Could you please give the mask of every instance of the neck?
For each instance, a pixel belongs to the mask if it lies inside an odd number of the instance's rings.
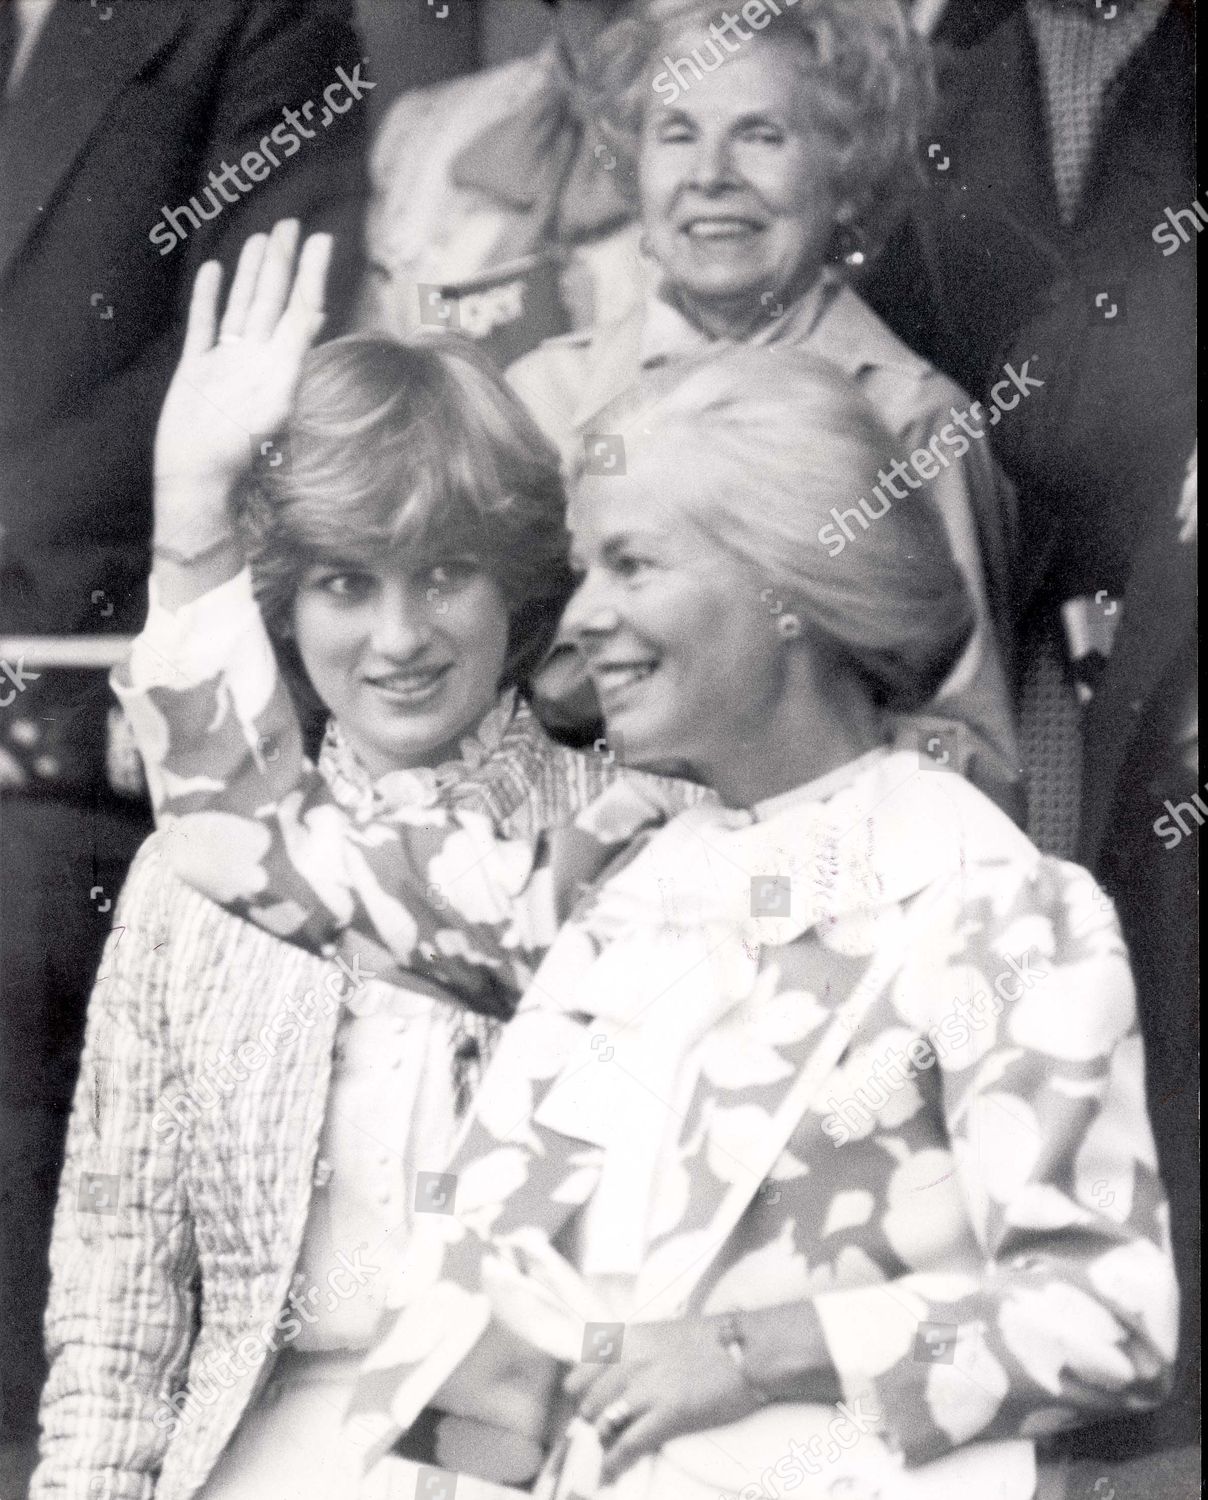
[[[811,292],[821,277],[822,266],[803,268],[779,293],[748,294],[730,299],[714,298],[699,299],[679,289],[674,290],[674,299],[686,318],[711,339],[739,342],[748,340],[762,327],[781,315]]]
[[[694,767],[694,777],[712,787],[726,806],[744,809],[788,792],[835,771],[885,742],[880,716],[859,685],[847,677],[824,696],[812,693],[786,694],[779,711],[766,718],[752,719],[748,725],[731,726],[730,741],[718,756]]]

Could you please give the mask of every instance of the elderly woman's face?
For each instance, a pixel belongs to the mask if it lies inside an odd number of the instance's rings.
[[[563,630],[581,652],[599,697],[609,735],[628,764],[687,766],[700,780],[713,785],[721,763],[758,745],[786,690],[785,649],[756,579],[736,560],[695,532],[680,509],[661,506],[659,499],[692,482],[664,450],[641,454],[626,475],[586,481],[580,486],[571,513],[575,565],[584,576],[564,615]]]
[[[413,571],[391,559],[370,567],[362,564],[312,566],[304,576],[294,605],[294,631],[301,658],[311,682],[372,776],[440,762],[495,703],[506,660],[509,620],[504,598],[496,583],[471,559],[451,558],[435,566]]]
[[[644,120],[640,158],[641,214],[648,245],[672,284],[691,299],[751,315],[807,290],[823,267],[841,203],[830,180],[827,151],[811,128],[801,95],[805,83],[793,41],[752,39],[697,82],[685,68],[688,85],[673,103],[652,101]],[[707,33],[692,31],[680,37],[667,54],[681,59],[708,45]]]

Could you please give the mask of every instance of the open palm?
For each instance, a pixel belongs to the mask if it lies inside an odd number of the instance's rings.
[[[223,269],[214,261],[201,266],[194,284],[184,349],[162,409],[155,445],[157,531],[172,531],[174,521],[197,526],[199,506],[219,518],[237,482],[252,467],[259,445],[279,432],[290,414],[305,357],[323,325],[325,284],[333,245],[330,235],[311,236],[298,258],[299,224],[291,219],[277,224],[271,236],[255,235],[244,246],[220,324],[217,320]],[[182,515],[172,516],[173,505],[183,507]]]

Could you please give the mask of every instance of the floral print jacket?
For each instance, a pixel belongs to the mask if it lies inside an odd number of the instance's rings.
[[[400,771],[372,783],[332,728],[324,748],[323,772],[305,756],[298,717],[282,679],[246,571],[183,609],[168,612],[152,597],[147,626],[113,679],[143,755],[151,797],[177,873],[202,894],[275,935],[326,957],[359,955],[380,976],[426,976],[485,1014],[509,1015],[577,891],[573,873],[560,882],[552,867],[563,829],[618,776],[609,756],[574,752],[552,743],[514,693],[506,693],[462,748],[462,758],[434,770]],[[643,787],[648,812],[666,800],[678,810],[693,793],[683,785],[625,773],[626,782]],[[569,851],[559,868],[574,872],[580,863]]]
[[[1177,1295],[1168,1243],[1168,1215],[1144,1104],[1144,1067],[1127,956],[1112,908],[1083,869],[1043,856],[989,801],[960,778],[907,752],[878,751],[829,780],[746,816],[705,805],[643,832],[634,803],[609,792],[584,819],[629,848],[610,878],[561,931],[479,1087],[469,1132],[449,1166],[454,1208],[425,1216],[353,1405],[369,1464],[400,1439],[419,1462],[467,1469],[466,1421],[530,1407],[529,1435],[538,1440],[561,1364],[586,1358],[593,1328],[664,1319],[813,1299],[849,1408],[876,1418],[863,1454],[889,1495],[1031,1495],[1030,1440],[1162,1399],[1175,1351]],[[632,1497],[732,1494],[775,1463],[817,1408],[787,1403],[716,1434],[680,1439],[605,1492],[580,1471],[574,1491]],[[442,1439],[443,1415],[455,1415],[456,1448]],[[927,1488],[899,1487],[927,1465]],[[704,1488],[685,1488],[681,1471],[696,1472]]]

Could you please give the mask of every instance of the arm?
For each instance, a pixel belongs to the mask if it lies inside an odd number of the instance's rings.
[[[1165,1395],[1174,1354],[1178,1296],[1167,1241],[1167,1213],[1144,1103],[1143,1060],[1127,960],[1114,917],[1102,908],[1086,872],[1046,860],[1022,883],[1005,868],[980,875],[982,901],[965,905],[959,921],[974,928],[964,952],[954,952],[953,965],[972,965],[987,995],[1016,994],[962,1021],[964,1039],[937,1054],[947,1135],[982,1263],[957,1273],[904,1275],[886,1284],[820,1294],[815,1303],[829,1356],[847,1398],[879,1412],[881,1435],[912,1463],[929,1461],[970,1440],[1040,1435],[1156,1404]],[[931,993],[953,992],[939,980]]]
[[[336,803],[327,782],[304,752],[298,721],[252,593],[250,575],[246,571],[175,613],[162,608],[153,589],[150,619],[127,664],[113,680],[144,754],[152,798],[164,827],[174,870],[188,883],[229,910],[312,952],[367,953],[372,973],[421,972],[457,987],[472,1005],[491,1011],[509,1008],[552,925],[552,896],[543,881],[531,881],[540,837],[503,840],[486,814],[436,806],[360,823]]]
[[[31,1500],[93,1500],[99,1493],[117,1500],[151,1500],[169,1437],[153,1415],[182,1384],[193,1337],[195,1259],[179,1141],[153,1124],[174,1075],[163,998],[168,964],[165,862],[157,839],[142,850],[125,887],[91,1000],[87,1036],[71,1121],[51,1250],[52,1284],[45,1326],[52,1369],[43,1395],[41,1464],[33,1479]]]

